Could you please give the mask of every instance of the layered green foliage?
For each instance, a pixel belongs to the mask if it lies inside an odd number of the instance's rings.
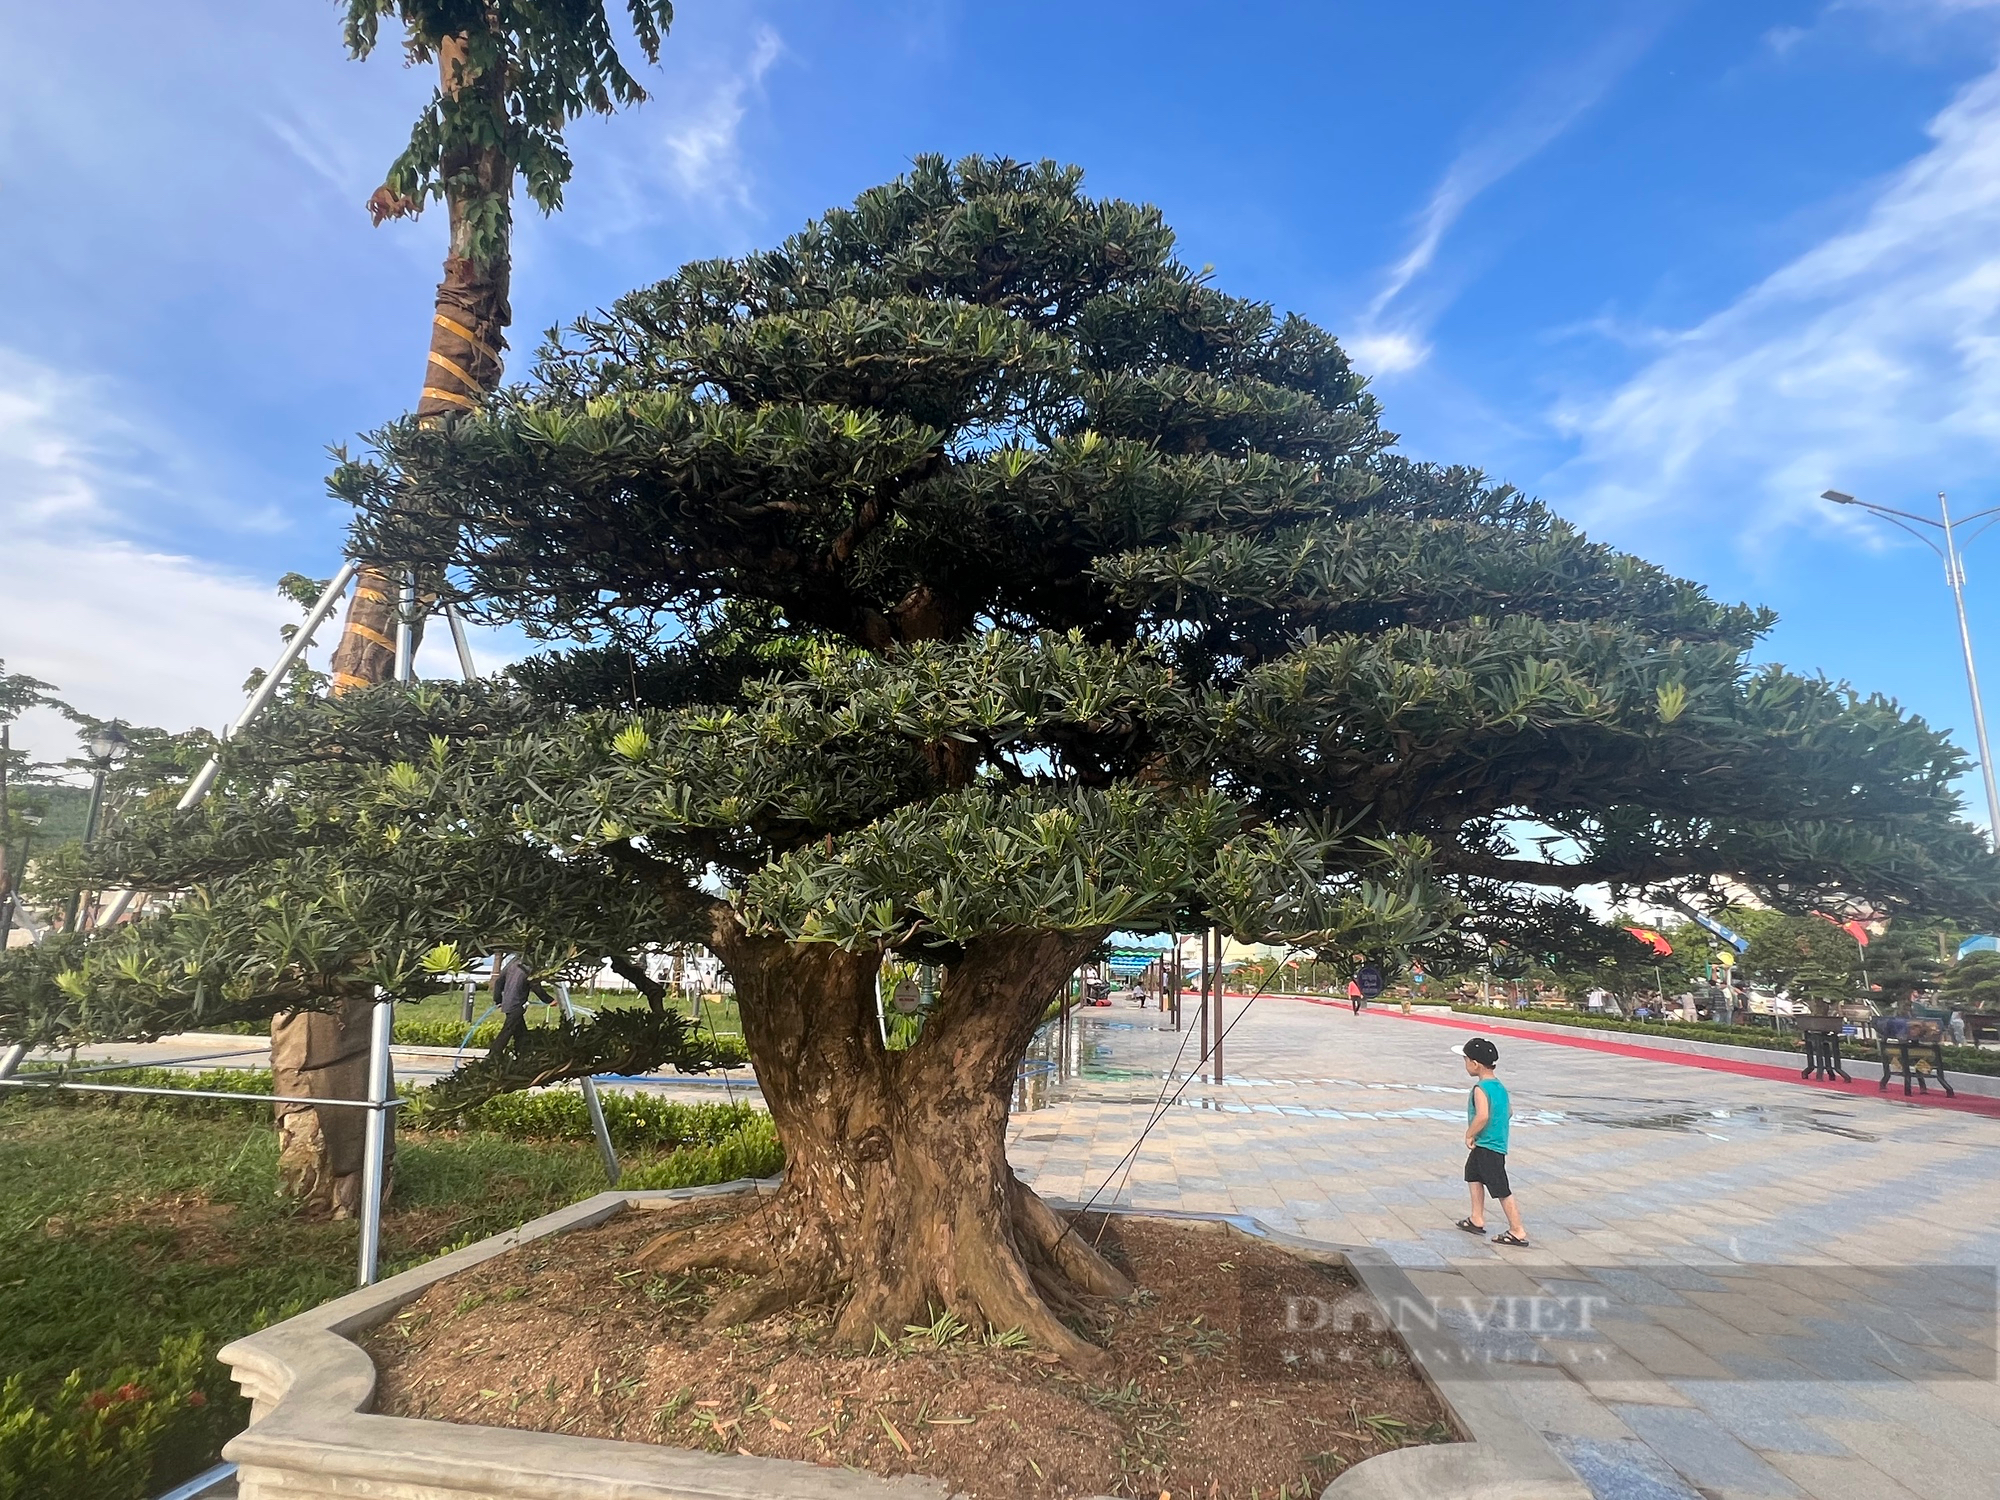
[[[558,209],[573,167],[564,142],[565,126],[586,113],[606,114],[646,99],[646,92],[621,62],[602,0],[344,0],[344,36],[351,57],[366,58],[378,44],[382,17],[392,17],[402,25],[402,50],[409,63],[432,62],[447,43],[458,44],[451,76],[434,91],[384,182],[392,213],[416,213],[430,199],[455,199],[470,231],[465,250],[474,260],[505,259],[510,221],[509,190],[517,172],[531,201],[547,213]],[[629,0],[627,11],[634,39],[648,62],[657,62],[662,39],[674,16],[671,0]],[[481,153],[495,153],[508,170],[502,182],[477,169]]]
[[[949,969],[975,940],[1006,932],[1226,928],[1343,955],[1484,952],[1510,932],[1531,949],[1583,920],[1575,906],[1521,889],[1732,879],[1794,908],[1866,899],[1885,909],[1991,913],[2000,869],[1959,813],[1960,751],[1886,700],[1749,659],[1771,619],[1601,545],[1505,485],[1398,457],[1363,381],[1324,330],[1219,290],[1180,262],[1157,210],[1085,196],[1078,171],[1049,164],[929,159],[766,253],[690,265],[549,343],[531,379],[459,421],[393,424],[333,481],[357,512],[356,551],[443,580],[466,610],[563,645],[496,684],[380,689],[288,708],[229,749],[223,792],[199,812],[144,821],[109,858],[122,871],[199,893],[154,934],[109,941],[62,981],[89,1025],[125,1024],[151,1002],[311,1003],[342,973],[407,991],[431,943],[530,950],[543,965],[729,930],[918,956]]]
[[[2000,1012],[2000,953],[1976,950],[1954,965],[1947,973],[1941,988],[1941,998],[1946,1005],[1955,1009]]]

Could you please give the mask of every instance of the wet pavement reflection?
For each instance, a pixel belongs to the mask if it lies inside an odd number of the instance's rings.
[[[1332,1076],[1289,1077],[1225,1070],[1221,1085],[1214,1083],[1202,1065],[1199,1028],[1191,1009],[1178,1032],[1167,1015],[1137,1009],[1080,1008],[1041,1027],[1031,1044],[1012,1103],[1016,1115],[1083,1101],[1241,1114],[1267,1114],[1335,1121],[1462,1121],[1465,1084],[1455,1081],[1390,1081]],[[1801,1104],[1715,1108],[1690,1099],[1631,1098],[1564,1093],[1516,1114],[1516,1128],[1535,1129],[1590,1126],[1699,1135],[1721,1140],[1773,1132],[1815,1132],[1868,1142],[1879,1137],[1854,1125],[1855,1116],[1842,1109]],[[1329,1093],[1431,1096],[1402,1103],[1327,1099]]]

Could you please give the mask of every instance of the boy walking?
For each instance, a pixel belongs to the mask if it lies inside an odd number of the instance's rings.
[[[1506,1087],[1497,1078],[1498,1049],[1492,1040],[1477,1036],[1458,1048],[1467,1074],[1475,1079],[1468,1101],[1465,1140],[1469,1153],[1463,1173],[1470,1193],[1470,1215],[1456,1222],[1461,1231],[1483,1236],[1485,1232],[1485,1197],[1489,1191],[1505,1215],[1509,1229],[1492,1237],[1495,1244],[1526,1247],[1529,1243],[1511,1191],[1506,1166],[1512,1105]]]

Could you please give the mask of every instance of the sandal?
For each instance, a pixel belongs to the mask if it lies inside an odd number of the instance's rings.
[[[1484,1236],[1486,1230],[1482,1224],[1476,1224],[1468,1217],[1456,1221],[1456,1227],[1464,1231],[1475,1235]]]
[[[1517,1236],[1510,1230],[1492,1237],[1492,1243],[1520,1247],[1526,1247],[1530,1245],[1530,1240]]]

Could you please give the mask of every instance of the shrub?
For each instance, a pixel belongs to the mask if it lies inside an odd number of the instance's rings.
[[[499,1019],[490,1019],[479,1024],[468,1038],[466,1025],[461,1020],[413,1017],[394,1021],[392,1036],[396,1044],[406,1046],[425,1046],[457,1049],[462,1046],[483,1048],[491,1045],[498,1036],[502,1023]],[[742,1067],[749,1061],[747,1051],[740,1037],[724,1034],[714,1038],[718,1061],[724,1067]]]
[[[747,1103],[684,1103],[647,1096],[601,1091],[600,1101],[614,1146],[622,1151],[650,1147],[677,1148],[718,1143],[762,1116]],[[462,1128],[492,1133],[514,1140],[559,1139],[586,1140],[593,1138],[586,1106],[579,1090],[562,1088],[500,1095],[465,1112]],[[421,1092],[404,1114],[407,1128],[420,1131],[429,1128]]]
[[[216,1119],[231,1118],[269,1119],[271,1105],[250,1100],[172,1099],[159,1096],[77,1092],[50,1088],[45,1090],[7,1089],[0,1106],[16,1101],[38,1107],[82,1107],[121,1109],[145,1112],[163,1108],[180,1118]],[[161,1068],[138,1067],[91,1074],[77,1081],[171,1089],[261,1094],[268,1095],[273,1090],[271,1073],[223,1068],[191,1073]],[[25,1079],[59,1070],[43,1065],[28,1065],[17,1075]]]
[[[223,1441],[241,1427],[248,1414],[199,1332],[166,1338],[154,1364],[117,1368],[93,1383],[81,1369],[73,1370],[50,1397],[30,1401],[24,1377],[16,1373],[0,1386],[0,1500],[58,1500],[88,1496],[95,1500],[137,1500],[200,1471]]]
[[[741,1179],[771,1177],[781,1170],[785,1159],[770,1117],[754,1112],[730,1135],[713,1144],[690,1146],[676,1151],[664,1159],[624,1173],[620,1186],[630,1189],[662,1189],[698,1186]]]
[[[1643,1022],[1579,1013],[1553,1013],[1461,1005],[1452,1008],[1459,1013],[1492,1017],[1508,1021],[1668,1037],[1803,1055],[1803,1046],[1796,1033],[1782,1034],[1752,1026],[1727,1026],[1710,1023],[1664,1022]],[[1947,1045],[1942,1049],[1946,1071],[2000,1076],[2000,1054]],[[1870,1054],[1865,1052],[1858,1054],[1864,1063]]]

